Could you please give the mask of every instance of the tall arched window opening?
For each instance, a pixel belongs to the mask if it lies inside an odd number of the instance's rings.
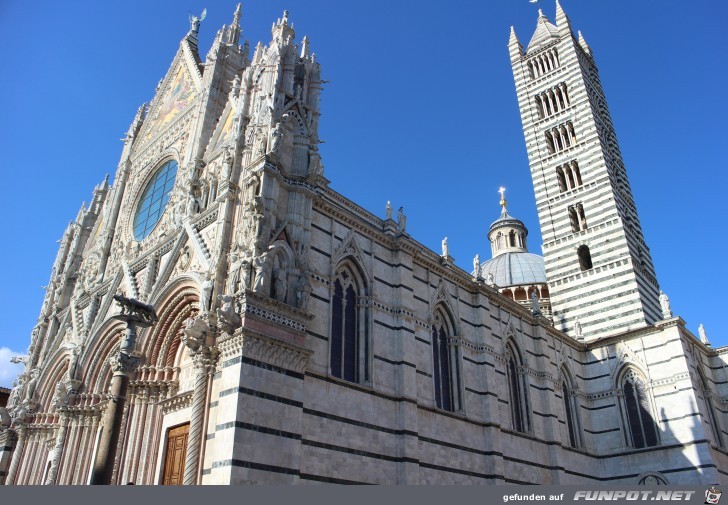
[[[363,279],[351,265],[348,264],[339,269],[335,277],[333,289],[332,304],[330,355],[330,367],[331,375],[351,382],[369,382],[368,345],[368,331],[367,304],[363,303],[366,293]]]
[[[451,411],[461,410],[460,383],[460,367],[458,358],[457,347],[450,341],[454,334],[454,329],[450,319],[439,309],[435,314],[432,329],[433,367],[433,378],[435,393],[435,405],[439,408]]]
[[[525,382],[522,372],[522,362],[517,348],[512,343],[507,346],[506,356],[507,377],[512,426],[515,431],[526,432],[530,430],[530,424],[529,411],[526,396]]]
[[[563,398],[565,419],[569,438],[569,442],[571,446],[576,448],[582,446],[582,442],[579,413],[579,407],[577,399],[573,392],[574,392],[573,382],[569,373],[564,368],[562,371],[563,380],[561,393]]]
[[[580,267],[581,271],[591,270],[593,267],[592,261],[589,248],[584,244],[577,249],[577,253]]]
[[[638,448],[657,446],[659,442],[657,429],[652,412],[650,397],[643,379],[631,369],[624,376],[622,383],[625,415],[627,422],[629,441],[633,447]]]

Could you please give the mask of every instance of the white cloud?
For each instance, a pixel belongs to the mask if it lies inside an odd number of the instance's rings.
[[[14,380],[23,371],[23,363],[14,364],[10,362],[11,357],[24,355],[26,353],[14,351],[6,347],[0,347],[0,387],[11,388]]]

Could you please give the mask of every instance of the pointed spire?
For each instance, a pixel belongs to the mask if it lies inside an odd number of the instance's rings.
[[[256,46],[254,52],[252,60],[252,64],[256,64],[260,62],[262,58],[263,48],[262,43],[259,41]]]
[[[523,48],[521,43],[516,34],[515,30],[513,26],[510,26],[510,32],[508,46],[511,59],[513,61],[522,56],[523,54]]]
[[[509,46],[516,44],[521,48],[521,44],[517,36],[513,25],[510,28],[509,42]]]
[[[145,102],[139,107],[135,116],[127,132],[126,137],[126,141],[133,139],[136,135],[146,116],[148,104]]]
[[[273,26],[272,30],[273,40],[280,45],[288,44],[295,37],[295,33],[292,22],[289,26],[289,11],[285,10],[282,18],[277,19]]]
[[[309,41],[308,36],[304,36],[303,40],[302,41],[301,58],[304,59],[308,58],[310,56],[310,52]]]
[[[81,223],[86,212],[86,203],[85,200],[82,204],[75,221],[79,224]]]
[[[580,30],[578,32],[578,40],[579,44],[582,48],[588,55],[593,56],[592,51],[590,47],[587,43]]]
[[[571,33],[571,28],[570,21],[568,17],[561,6],[558,0],[556,0],[556,15],[555,19],[556,25],[560,33]]]
[[[559,39],[559,29],[551,23],[549,21],[540,8],[539,10],[536,28],[527,48],[526,52],[529,52],[533,50],[537,50],[544,46],[549,44]]]
[[[241,13],[241,3],[238,3],[235,11],[233,21],[230,27],[228,34],[228,43],[234,45],[238,45],[241,31],[240,25]]]

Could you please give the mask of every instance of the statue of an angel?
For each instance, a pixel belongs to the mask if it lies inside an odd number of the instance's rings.
[[[189,19],[191,26],[191,32],[196,33],[199,31],[199,27],[201,22],[205,19],[206,15],[206,7],[199,17],[195,16],[190,13],[189,15]]]

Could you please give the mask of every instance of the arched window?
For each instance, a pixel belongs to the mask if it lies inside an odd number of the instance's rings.
[[[587,229],[587,224],[584,210],[583,205],[579,203],[568,208],[571,225],[574,232],[583,231]]]
[[[361,299],[366,293],[364,282],[362,277],[354,266],[348,262],[338,270],[334,281],[332,301],[331,335],[330,348],[330,365],[331,375],[351,382],[369,382],[368,345],[368,329],[367,306]]]
[[[579,412],[579,405],[576,397],[573,392],[574,390],[573,381],[566,368],[562,368],[562,374],[563,380],[561,393],[563,399],[565,420],[567,427],[568,434],[571,447],[581,447],[582,445]]]
[[[627,427],[628,443],[636,448],[658,446],[658,433],[652,413],[651,402],[647,388],[642,377],[633,370],[629,370],[624,375],[622,380],[623,404]]]
[[[698,369],[698,371],[700,382],[701,393],[703,397],[706,411],[707,422],[710,424],[711,429],[714,439],[716,445],[723,446],[723,440],[721,434],[721,429],[716,417],[712,402],[712,394],[707,381],[702,371]]]
[[[585,245],[582,245],[578,248],[577,253],[581,270],[582,271],[590,270],[593,266],[589,248]]]
[[[529,410],[527,405],[526,394],[526,384],[523,377],[522,370],[522,363],[520,355],[516,346],[511,342],[507,344],[506,353],[506,359],[507,377],[512,426],[515,431],[526,432],[530,430]]]
[[[444,311],[438,309],[435,313],[432,329],[433,369],[433,377],[435,393],[435,405],[439,408],[451,411],[461,410],[459,381],[459,364],[457,352],[457,348],[449,342],[450,337],[454,336],[454,331],[450,318],[445,315]]]

